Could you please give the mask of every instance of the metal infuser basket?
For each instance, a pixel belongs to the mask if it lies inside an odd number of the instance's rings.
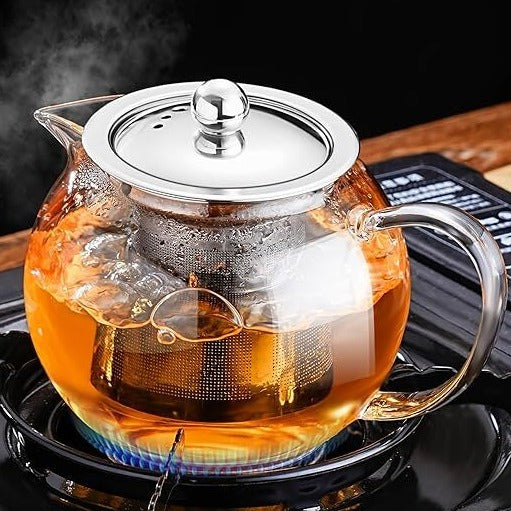
[[[125,329],[103,326],[98,327],[92,382],[96,387],[120,402],[133,408],[163,416],[196,421],[238,421],[272,416],[288,409],[296,410],[320,400],[328,392],[331,381],[332,357],[330,343],[330,325],[326,324],[291,332],[238,328],[224,339],[202,340],[215,337],[214,324],[201,330],[201,338],[197,339],[187,333],[187,340],[177,338],[170,343],[162,342],[153,324],[142,327]],[[305,242],[305,221],[301,216],[278,218],[255,224],[225,225],[225,221],[208,219],[178,219],[163,212],[137,207],[139,228],[133,239],[133,248],[168,271],[199,288],[200,292],[176,292],[185,297],[174,301],[168,310],[169,316],[177,316],[213,306],[215,312],[237,325],[231,310],[217,295],[236,307],[242,304],[246,295],[257,296],[259,301],[271,300],[272,281],[265,279],[268,275],[278,276],[289,251]]]

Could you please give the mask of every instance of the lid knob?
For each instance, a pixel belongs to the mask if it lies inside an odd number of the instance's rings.
[[[247,96],[241,88],[235,83],[225,79],[213,79],[205,82],[197,88],[193,96],[192,103],[192,111],[195,118],[200,126],[200,130],[205,134],[224,136],[233,134],[240,129],[244,119],[249,114],[249,104]]]

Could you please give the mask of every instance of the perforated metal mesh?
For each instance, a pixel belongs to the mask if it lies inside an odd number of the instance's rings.
[[[193,343],[179,340],[169,346],[158,342],[155,329],[151,326],[135,329],[117,329],[105,326],[98,327],[93,363],[92,383],[99,389],[123,403],[141,410],[154,411],[154,403],[160,403],[162,415],[169,415],[165,403],[172,408],[173,399],[209,402],[236,402],[258,399],[262,391],[274,403],[282,399],[282,392],[307,392],[307,387],[325,376],[332,368],[332,353],[330,343],[330,326],[324,325],[294,333],[272,334],[246,330],[225,340]]]
[[[175,275],[186,279],[192,271],[199,279],[201,287],[206,287],[229,298],[235,294],[237,288],[242,288],[246,291],[249,286],[257,286],[258,273],[263,269],[266,274],[278,274],[277,268],[284,253],[304,242],[305,230],[303,219],[292,217],[278,218],[249,225],[238,225],[224,226],[210,222],[206,223],[195,220],[182,221],[174,219],[171,215],[137,206],[137,221],[139,228],[134,237],[133,245],[137,251],[171,271]]]
[[[116,328],[104,325],[98,325],[90,380],[97,389],[121,403],[141,411],[188,420],[240,420],[281,414],[286,406],[294,411],[315,402],[329,392],[331,381],[332,356],[330,325],[321,325],[294,332],[267,332],[237,327],[226,339],[204,341],[202,336],[180,334],[185,340],[178,338],[171,344],[158,341],[157,328],[151,324],[135,328]],[[286,278],[286,253],[305,242],[305,225],[300,215],[235,224],[224,219],[188,217],[157,211],[128,200],[137,228],[131,234],[131,248],[182,280],[184,284],[192,274],[198,286],[219,294],[238,309],[249,292],[259,307],[269,295],[266,289],[275,285],[280,278]],[[174,314],[194,334],[200,319],[194,315],[194,305],[187,302],[191,295],[183,294],[183,302],[165,302],[180,311],[168,310],[169,319]]]

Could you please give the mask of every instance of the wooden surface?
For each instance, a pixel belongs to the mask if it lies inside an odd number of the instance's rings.
[[[485,174],[488,179],[511,190],[511,102],[462,114],[368,139],[362,141],[361,157],[367,164],[400,156],[425,152],[437,152],[453,160],[464,163]],[[21,265],[23,262],[29,229],[0,238],[0,271]]]
[[[30,229],[22,231],[1,237],[0,238],[0,271],[1,271],[19,266],[23,264],[26,248],[28,236],[30,232]]]
[[[430,151],[439,153],[450,159],[467,164],[477,170],[484,172],[504,166],[511,163],[511,102],[451,117],[387,134],[362,141],[362,159],[367,163],[404,155]]]

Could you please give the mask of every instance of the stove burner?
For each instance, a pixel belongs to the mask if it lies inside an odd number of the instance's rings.
[[[2,339],[4,345],[16,345],[16,362],[2,366],[4,375],[0,403],[10,422],[7,432],[9,450],[20,466],[45,482],[56,492],[69,498],[81,495],[80,500],[87,500],[97,504],[113,496],[134,501],[146,502],[154,487],[162,467],[158,464],[134,467],[114,463],[84,440],[73,425],[72,415],[47,379],[32,351],[29,335],[19,332],[11,332]],[[180,484],[173,496],[173,502],[199,505],[209,502],[228,507],[250,506],[284,502],[316,503],[327,494],[344,489],[346,502],[359,495],[365,484],[373,490],[392,480],[404,469],[410,451],[412,434],[421,420],[414,420],[384,423],[359,421],[343,432],[333,441],[314,454],[317,459],[302,460],[302,466],[279,467],[255,473],[239,472],[206,474],[191,467],[180,472]],[[345,490],[357,484],[357,490]]]
[[[503,329],[485,371],[455,403],[427,416],[414,431],[414,424],[367,425],[359,423],[343,444],[317,464],[257,474],[203,477],[186,475],[175,489],[170,501],[173,509],[240,507],[250,511],[250,506],[268,506],[258,511],[282,511],[292,509],[379,511],[482,511],[511,509],[511,317],[508,310]],[[84,441],[72,426],[71,418],[45,379],[26,334],[0,335],[0,511],[23,509],[130,511],[145,511],[159,475],[152,471],[127,467],[111,462]],[[477,276],[465,267],[457,252],[446,248],[445,242],[418,230],[406,233],[412,261],[413,288],[410,318],[403,344],[413,357],[414,365],[393,373],[392,390],[416,390],[436,386],[450,375],[436,367],[418,374],[417,367],[424,369],[439,361],[448,366],[458,367],[476,326],[473,321],[479,315],[480,299],[470,279]],[[449,180],[460,185],[459,198],[474,194],[482,200],[489,200],[498,207],[480,217],[509,209],[511,195],[495,187],[471,170],[434,155],[420,155],[391,161],[372,168],[378,176],[397,185],[396,177],[420,173],[428,183],[444,183]],[[0,273],[0,332],[16,329],[26,330],[21,289],[21,270]],[[34,414],[28,396],[35,388],[47,385],[37,396],[41,401]],[[160,504],[168,497],[169,484],[164,487]]]

